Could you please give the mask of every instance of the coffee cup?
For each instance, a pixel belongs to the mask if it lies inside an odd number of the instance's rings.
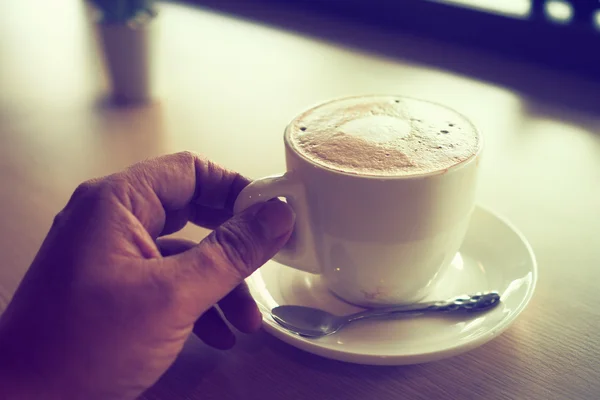
[[[362,96],[334,100],[312,108],[292,120],[285,130],[284,139],[287,169],[285,173],[255,180],[241,192],[233,209],[237,213],[256,203],[277,197],[286,199],[296,214],[296,222],[290,241],[273,259],[279,263],[321,276],[329,290],[347,302],[366,307],[386,306],[413,303],[425,298],[449,266],[464,238],[475,202],[478,168],[482,146],[481,134],[466,117],[442,105],[416,99],[396,96]]]

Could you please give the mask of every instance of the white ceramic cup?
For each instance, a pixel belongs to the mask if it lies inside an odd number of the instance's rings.
[[[339,297],[353,304],[369,307],[413,303],[426,297],[440,275],[450,264],[462,243],[474,207],[478,166],[481,155],[482,139],[479,133],[479,148],[472,157],[446,170],[417,175],[380,177],[346,173],[331,169],[308,159],[293,148],[290,137],[290,123],[284,133],[287,173],[256,180],[242,190],[233,209],[237,213],[256,203],[283,196],[296,213],[296,222],[290,242],[273,258],[279,263],[322,276],[328,288]]]

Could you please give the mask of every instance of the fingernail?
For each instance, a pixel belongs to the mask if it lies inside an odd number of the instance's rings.
[[[295,220],[295,216],[290,206],[280,200],[275,202],[265,202],[255,215],[256,219],[262,226],[265,236],[270,239],[274,239],[288,233],[292,230]]]

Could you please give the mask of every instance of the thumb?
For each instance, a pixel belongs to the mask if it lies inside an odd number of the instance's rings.
[[[289,239],[294,224],[295,216],[289,205],[278,200],[274,200],[255,205],[235,216],[220,226],[196,246],[185,252],[171,257],[178,271],[177,276],[184,281],[183,285],[193,284],[193,301],[199,307],[201,312],[216,303],[278,252]]]

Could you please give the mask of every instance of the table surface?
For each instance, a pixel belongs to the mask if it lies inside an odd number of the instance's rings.
[[[263,332],[240,338],[235,349],[220,353],[192,338],[172,368],[143,397],[147,399],[266,399],[336,398],[355,399],[593,399],[600,393],[600,345],[596,335],[600,326],[600,300],[597,283],[600,279],[600,117],[599,84],[486,54],[414,37],[394,36],[374,28],[273,8],[269,13],[315,30],[290,29],[204,8],[162,3],[156,25],[157,102],[142,107],[116,108],[103,100],[107,86],[88,10],[79,2],[4,1],[0,7],[0,160],[0,310],[4,308],[34,256],[53,219],[80,181],[116,171],[142,158],[182,150],[198,151],[219,163],[255,178],[284,170],[282,129],[295,114],[311,105],[339,96],[372,93],[397,93],[444,102],[469,116],[486,135],[487,151],[483,163],[478,202],[510,219],[528,237],[539,262],[539,283],[532,302],[512,327],[500,337],[466,354],[446,360],[416,366],[378,367],[347,364],[314,356],[283,343]],[[203,229],[188,226],[180,235],[198,240],[207,233]]]

